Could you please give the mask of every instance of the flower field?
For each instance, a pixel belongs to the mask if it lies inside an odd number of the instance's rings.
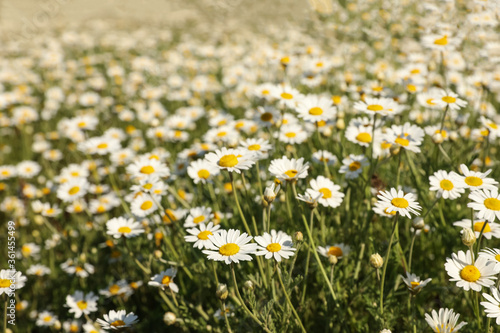
[[[55,29],[27,41],[6,39],[0,49],[0,286],[3,332],[440,332],[495,332],[500,322],[500,180],[498,140],[500,136],[500,3],[496,1],[312,1],[303,21],[235,28],[221,22],[179,26],[95,27],[91,29]]]

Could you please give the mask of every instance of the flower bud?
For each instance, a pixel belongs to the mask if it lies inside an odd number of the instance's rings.
[[[371,255],[369,260],[372,267],[378,269],[382,267],[384,262],[384,259],[377,253]]]
[[[336,265],[338,261],[338,260],[337,256],[333,255],[329,255],[328,257],[329,263],[332,265]]]
[[[160,250],[155,250],[154,252],[154,256],[157,258],[161,258],[162,256],[162,251]]]
[[[449,135],[450,140],[455,142],[456,141],[460,138],[459,134],[455,131],[451,131]]]
[[[217,288],[216,293],[217,297],[221,300],[225,300],[228,296],[228,291],[227,286],[228,285],[219,283],[218,287]]]
[[[476,238],[475,234],[473,230],[469,228],[464,228],[462,231],[462,235],[461,237],[463,244],[469,247],[473,245],[475,243],[476,239]]]
[[[298,242],[302,242],[303,240],[303,233],[299,231],[297,231],[294,236],[296,241]]]
[[[402,148],[398,145],[391,145],[390,150],[391,155],[395,156],[395,155],[399,154],[399,153],[401,149]]]
[[[435,144],[439,144],[443,142],[444,140],[442,134],[439,132],[432,135],[432,140]]]
[[[244,287],[244,288],[248,290],[252,290],[254,289],[254,285],[252,281],[251,280],[247,280],[246,282],[245,280]]]
[[[265,188],[264,195],[264,200],[268,203],[270,204],[271,203],[275,200],[276,196],[280,190],[280,185],[277,185],[277,187],[274,183],[270,186]]]
[[[164,315],[163,320],[165,323],[165,324],[170,326],[176,322],[176,315],[174,313],[170,312],[166,312]]]
[[[345,122],[343,118],[339,118],[336,123],[336,125],[337,129],[342,130],[344,130],[346,125],[345,126]]]
[[[424,228],[425,224],[423,218],[419,217],[416,218],[412,220],[412,225],[415,230],[419,230]]]

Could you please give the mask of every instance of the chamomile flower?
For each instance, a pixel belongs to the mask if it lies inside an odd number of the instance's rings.
[[[405,277],[401,275],[401,277],[403,281],[407,286],[412,294],[415,294],[421,291],[421,289],[427,285],[427,284],[433,279],[429,278],[423,281],[415,274],[407,272],[406,273],[406,277]]]
[[[51,269],[46,266],[39,264],[36,264],[32,265],[27,269],[26,274],[29,275],[43,276],[51,273]]]
[[[89,185],[87,180],[84,178],[72,178],[60,186],[57,192],[57,197],[65,202],[72,202],[83,197],[87,193]]]
[[[138,321],[137,319],[138,317],[132,312],[127,314],[127,310],[120,310],[116,311],[112,310],[107,314],[104,314],[104,320],[99,318],[96,321],[103,329],[108,330],[122,330],[125,328],[130,327]]]
[[[154,275],[148,283],[148,285],[161,288],[163,290],[165,290],[165,288],[169,288],[171,290],[176,293],[178,293],[179,289],[177,285],[173,282],[173,280],[176,275],[177,271],[175,268],[170,268],[158,274]]]
[[[389,212],[388,210],[390,206],[391,208],[391,204],[386,202],[377,201],[374,206],[373,209],[374,212],[379,215],[385,217],[391,218],[395,216],[396,215],[396,211],[393,211]]]
[[[373,139],[372,135],[378,136],[382,134],[378,129],[376,133],[372,133],[372,126],[365,126],[361,125],[357,126],[350,124],[347,128],[345,134],[346,139],[351,142],[359,145],[365,147],[369,147]]]
[[[254,153],[255,158],[260,160],[268,157],[268,152],[272,149],[272,145],[270,144],[268,140],[262,139],[253,139],[251,138],[240,142],[240,146],[243,148],[247,149],[249,151]]]
[[[418,211],[421,210],[421,206],[419,204],[416,200],[416,196],[414,194],[410,193],[405,194],[402,190],[397,191],[394,187],[389,191],[382,191],[377,196],[379,200],[382,204],[387,205],[386,213],[396,212],[409,218],[411,218],[411,214],[420,215]]]
[[[483,218],[490,221],[494,221],[496,216],[496,218],[500,219],[500,195],[497,188],[490,191],[486,189],[482,190],[474,191],[469,194],[469,199],[473,201],[473,202],[468,203],[467,207],[469,207],[477,211],[477,215],[479,219]]]
[[[339,206],[342,202],[344,195],[341,191],[341,187],[339,185],[335,185],[331,180],[327,178],[322,176],[318,176],[317,178],[310,181],[310,185],[313,190],[321,193],[322,195],[318,201],[318,202],[325,207],[330,207],[335,208]]]
[[[128,174],[129,174],[134,178],[140,179],[152,176],[157,176],[161,178],[170,176],[170,171],[168,167],[164,163],[160,162],[157,158],[144,156],[128,166],[126,170]]]
[[[228,231],[222,230],[218,233],[207,236],[215,248],[214,250],[203,250],[203,253],[208,255],[208,260],[223,261],[227,264],[233,263],[238,263],[241,261],[252,261],[250,254],[254,254],[257,248],[257,244],[251,243],[252,237],[235,229],[231,229]]]
[[[429,314],[425,314],[425,319],[434,332],[439,333],[452,333],[456,332],[468,323],[462,322],[457,325],[460,314],[454,313],[453,309],[448,309],[440,308],[439,313],[434,310],[431,312],[432,318]]]
[[[331,98],[314,95],[308,95],[300,100],[296,109],[299,118],[301,118],[307,121],[316,123],[317,122],[330,120],[334,118],[336,112],[336,108],[333,104]]]
[[[336,165],[337,161],[337,157],[330,152],[325,150],[320,150],[312,154],[312,160],[313,162],[323,164],[325,161],[328,166]]]
[[[87,315],[93,312],[97,312],[97,301],[99,297],[95,295],[91,292],[85,295],[82,291],[75,291],[74,295],[68,295],[66,298],[66,306],[70,308],[68,313],[74,313],[75,318],[80,318],[83,314]]]
[[[275,177],[282,181],[295,181],[299,179],[307,177],[308,173],[309,164],[307,161],[304,165],[304,158],[294,159],[295,158],[290,159],[285,156],[279,159],[272,160],[269,168],[269,172]]]
[[[157,202],[159,201],[159,197],[155,196],[152,196],[148,194],[142,193],[133,200],[131,204],[131,210],[134,215],[138,217],[144,217],[149,215],[158,209]]]
[[[367,97],[364,101],[359,101],[354,104],[354,109],[361,112],[365,113],[371,116],[378,114],[385,116],[398,114],[402,111],[402,107],[397,104],[393,99],[387,98],[371,98]]]
[[[118,218],[113,218],[106,223],[107,230],[107,234],[113,236],[114,238],[118,238],[122,237],[129,238],[135,237],[142,233],[144,233],[144,229],[140,223],[136,221],[132,218],[127,219],[123,217],[116,217]]]
[[[1,269],[0,272],[0,295],[5,294],[9,295],[15,290],[22,288],[25,284],[28,278],[22,274],[22,273],[18,271],[14,272],[10,270]],[[14,284],[14,286],[11,285]]]
[[[41,167],[37,162],[31,161],[23,161],[16,166],[17,172],[18,177],[28,179],[33,177],[39,174],[42,168]]]
[[[190,163],[187,169],[187,173],[189,177],[193,179],[194,183],[197,184],[201,182],[202,184],[206,184],[207,182],[211,182],[211,178],[218,175],[220,173],[220,169],[216,167],[207,161],[205,160],[198,160]]]
[[[269,259],[274,258],[278,263],[283,259],[281,258],[287,259],[294,255],[295,248],[291,247],[293,246],[292,238],[288,235],[281,231],[271,230],[271,233],[264,233],[263,236],[257,236],[253,239],[259,244],[255,253],[257,255],[264,255],[265,259]]]
[[[451,92],[447,92],[444,90],[438,90],[437,93],[438,97],[436,101],[438,105],[439,105],[443,108],[447,107],[451,110],[458,110],[466,106],[467,102],[464,100],[460,99],[456,93],[449,91]]]
[[[16,167],[11,165],[2,165],[4,166],[0,166],[0,180],[4,180],[15,177],[17,173]]]
[[[477,254],[481,257],[485,257],[489,262],[495,264],[495,269],[500,272],[500,249],[494,248],[487,248],[482,250]]]
[[[420,146],[423,140],[425,134],[423,130],[419,127],[415,125],[411,124],[407,122],[403,126],[395,125],[391,126],[391,128],[387,130],[386,134],[384,135],[384,139],[390,143],[395,144],[405,149],[418,153],[420,152]]]
[[[484,308],[485,313],[486,313],[488,318],[495,318],[497,326],[498,325],[500,325],[500,295],[499,291],[496,287],[492,286],[490,290],[491,295],[487,293],[483,293],[483,297],[487,300],[480,303]]]
[[[463,175],[463,176],[456,173],[453,174],[453,177],[458,185],[471,190],[478,190],[482,189],[495,190],[498,182],[491,178],[486,177],[492,172],[491,168],[484,173],[476,171],[469,170],[465,164],[461,164],[460,169]]]
[[[456,177],[454,176],[454,172],[449,173],[443,170],[439,170],[429,177],[430,187],[429,191],[437,191],[437,197],[441,197],[441,196],[445,199],[449,199],[453,200],[459,198],[465,190],[461,185],[456,183]]]
[[[53,312],[47,311],[43,311],[38,314],[36,322],[37,327],[38,326],[43,327],[48,326],[46,327],[52,326],[55,324],[58,318]]]
[[[470,252],[468,249],[467,254],[460,250],[457,254],[453,253],[451,258],[447,258],[445,265],[445,269],[451,278],[450,281],[457,281],[457,286],[463,288],[466,292],[470,289],[477,291],[481,291],[482,286],[488,287],[493,286],[497,277],[495,276],[498,272],[495,268],[495,264],[488,261],[488,259],[482,256],[478,257],[474,263]]]
[[[288,108],[295,109],[297,102],[303,98],[303,95],[297,90],[287,85],[276,85],[271,90],[271,95],[278,101],[278,105],[282,107],[286,107]]]
[[[241,173],[242,170],[248,170],[255,162],[253,154],[246,150],[242,149],[228,149],[224,147],[220,150],[217,150],[214,152],[207,154],[205,158],[210,164],[222,170],[227,170],[228,172],[232,172]]]
[[[346,245],[342,243],[338,243],[330,246],[328,245],[324,247],[318,246],[317,251],[323,256],[327,258],[333,255],[337,257],[338,259],[342,259],[343,257],[348,255],[351,249],[349,245]]]
[[[187,242],[194,243],[193,247],[200,249],[204,249],[205,248],[210,249],[214,249],[212,243],[207,236],[214,234],[218,232],[221,226],[219,225],[215,225],[212,221],[207,224],[203,223],[199,223],[195,228],[191,228],[186,230],[189,235],[183,237]]]
[[[342,160],[343,165],[340,168],[339,173],[345,174],[345,179],[354,179],[358,177],[362,172],[364,167],[369,165],[368,161],[364,155],[355,155],[351,154],[347,157]]]
[[[493,237],[500,238],[500,224],[483,220],[477,219],[475,217],[473,227],[470,219],[464,219],[460,221],[454,222],[453,225],[462,228],[472,228],[475,233],[477,239],[483,229],[483,236],[487,239],[491,239]],[[484,231],[483,228],[484,226]]]
[[[191,209],[190,210],[185,222],[184,225],[185,228],[195,227],[200,223],[206,223],[210,222],[213,218],[214,214],[213,216],[212,210],[210,207],[206,207],[202,206],[204,207],[195,207]]]
[[[281,127],[276,135],[278,137],[279,141],[288,144],[298,144],[302,143],[307,140],[308,134],[300,124],[286,124]]]

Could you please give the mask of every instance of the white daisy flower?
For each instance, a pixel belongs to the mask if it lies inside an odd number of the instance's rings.
[[[131,175],[133,179],[134,178],[141,179],[146,178],[152,176],[156,176],[161,178],[170,176],[170,171],[166,164],[161,162],[156,158],[152,156],[151,157],[143,156],[132,164],[128,165],[126,169],[127,173]]]
[[[337,257],[338,259],[342,259],[343,257],[348,255],[350,251],[350,246],[342,243],[338,243],[330,246],[326,246],[324,247],[318,246],[317,251],[323,256],[328,258],[328,257],[333,255]]]
[[[477,211],[477,215],[479,219],[485,219],[490,221],[494,221],[496,216],[496,218],[500,219],[500,196],[497,188],[490,191],[486,189],[482,190],[474,191],[469,194],[469,199],[473,201],[467,204],[467,206]]]
[[[195,227],[200,223],[206,223],[210,222],[213,218],[214,216],[210,207],[206,207],[202,206],[204,207],[195,207],[191,209],[190,210],[185,222],[184,224],[184,228]]]
[[[500,238],[500,224],[486,221],[474,218],[474,223],[473,227],[470,219],[464,219],[460,221],[454,222],[453,225],[462,228],[471,228],[471,225],[477,239],[479,236],[482,229],[483,231],[483,235],[486,239],[490,239],[493,237]],[[484,226],[484,231],[483,229]]]
[[[448,106],[450,110],[458,110],[466,106],[467,102],[464,100],[460,99],[456,93],[449,91],[451,92],[445,92],[447,91],[441,89],[437,91],[438,98],[436,99],[436,103],[442,107],[444,109],[447,105]]]
[[[229,231],[223,230],[213,235],[208,236],[216,250],[203,250],[203,253],[208,255],[208,259],[218,261],[223,261],[227,264],[233,263],[238,263],[241,261],[252,261],[250,254],[254,254],[257,248],[257,244],[253,243],[249,243],[253,238],[245,233],[240,233],[240,230],[230,229]]]
[[[113,218],[106,223],[107,230],[107,234],[111,235],[115,238],[125,237],[130,238],[135,237],[142,233],[144,233],[144,229],[140,223],[136,221],[132,218],[127,219],[123,217],[116,217],[118,218]]]
[[[33,264],[27,269],[26,274],[29,275],[43,276],[51,273],[51,269],[46,266],[39,264]]]
[[[228,172],[232,172],[241,173],[241,170],[248,170],[255,162],[253,154],[246,150],[242,149],[228,149],[224,147],[220,150],[216,150],[215,152],[209,153],[204,158],[214,166],[222,170],[227,170]]]
[[[402,107],[396,103],[393,99],[389,98],[372,98],[368,97],[363,101],[359,101],[354,104],[354,109],[362,112],[367,114],[371,116],[378,114],[385,116],[398,114],[402,111]]]
[[[404,216],[411,218],[411,213],[416,215],[420,215],[419,210],[421,210],[421,206],[419,204],[416,200],[416,196],[411,193],[404,194],[402,190],[397,191],[394,187],[389,191],[381,191],[378,195],[379,201],[388,206],[387,209],[387,213],[395,211]]]
[[[425,319],[434,332],[439,333],[449,333],[456,332],[468,323],[462,322],[457,325],[460,314],[454,313],[453,309],[447,309],[440,308],[439,313],[434,310],[432,312],[432,318],[429,314],[425,314]]]
[[[187,169],[187,173],[189,177],[193,179],[194,183],[197,184],[200,182],[203,184],[210,182],[212,177],[217,175],[220,173],[220,169],[214,166],[205,160],[198,160],[190,163]]]
[[[87,193],[89,185],[87,180],[84,178],[72,178],[58,187],[57,196],[58,198],[65,202],[72,202],[83,197]]]
[[[483,293],[483,297],[487,300],[480,303],[484,308],[485,313],[486,313],[488,318],[495,318],[497,326],[498,325],[500,325],[500,295],[499,290],[495,287],[491,287],[490,289],[491,295],[487,293]]]
[[[294,144],[298,144],[302,143],[307,140],[308,134],[300,124],[287,124],[282,126],[281,126],[278,133],[275,133],[275,137],[279,138],[279,141],[284,143],[293,145]]]
[[[158,274],[154,275],[148,283],[148,285],[161,288],[163,290],[166,288],[170,288],[173,292],[178,293],[179,289],[177,285],[173,282],[174,277],[176,276],[177,270],[174,268],[170,268]]]
[[[287,259],[294,255],[295,248],[291,247],[293,246],[292,238],[288,235],[281,231],[271,230],[270,234],[266,232],[261,236],[256,236],[254,239],[259,245],[257,249],[256,255],[264,255],[265,259],[269,259],[274,258],[278,262],[280,262],[282,258]]]
[[[66,302],[65,306],[69,307],[69,313],[74,313],[75,318],[80,318],[83,314],[87,315],[93,312],[97,312],[97,302],[99,297],[95,295],[92,291],[86,295],[81,291],[75,291],[74,295],[67,295]]]
[[[485,257],[489,262],[495,264],[495,269],[500,272],[500,249],[495,248],[491,249],[492,248],[487,248],[482,250],[477,254],[481,257]]]
[[[312,154],[312,161],[316,163],[321,163],[321,164],[325,162],[329,166],[335,165],[338,162],[337,157],[330,152],[325,150],[320,150]]]
[[[339,206],[342,202],[344,195],[341,191],[341,187],[339,185],[335,185],[331,180],[327,178],[322,176],[318,176],[317,178],[310,181],[310,185],[313,190],[321,193],[322,197],[317,201],[322,205],[326,207],[330,207],[335,208]]]
[[[214,249],[212,243],[207,236],[214,234],[218,232],[221,226],[216,224],[215,227],[212,221],[207,224],[203,223],[199,223],[195,228],[185,230],[191,235],[184,236],[184,238],[187,242],[194,243],[193,247],[200,249],[206,248],[209,249]]]
[[[490,169],[483,173],[469,170],[464,164],[460,164],[460,169],[462,172],[463,176],[462,176],[454,172],[452,176],[455,180],[455,183],[460,186],[472,190],[488,189],[492,190],[496,189],[498,182],[491,178],[485,177],[493,171]]]
[[[448,258],[445,264],[445,268],[448,274],[451,278],[450,281],[456,281],[458,287],[460,287],[467,291],[471,289],[475,291],[481,291],[482,286],[489,287],[493,285],[497,277],[495,275],[498,273],[495,268],[495,264],[490,263],[485,257],[479,257],[474,263],[470,252],[468,249],[467,254],[460,250],[457,254],[453,253],[452,258]]]
[[[134,215],[138,217],[144,217],[149,215],[158,209],[156,202],[160,199],[156,196],[154,197],[148,194],[143,193],[137,196],[131,203],[131,210]]]
[[[406,277],[405,277],[401,275],[401,277],[404,282],[408,287],[411,293],[415,294],[421,291],[421,289],[427,285],[427,284],[433,279],[429,278],[423,281],[415,274],[407,272],[406,273]]]
[[[442,196],[445,199],[449,199],[453,200],[459,198],[465,191],[461,184],[455,183],[456,177],[454,177],[454,171],[449,174],[443,170],[439,170],[429,177],[430,185],[430,191],[437,191],[437,196],[438,198]]]
[[[298,90],[287,85],[278,85],[271,88],[271,95],[277,100],[279,105],[283,107],[292,108],[290,109],[295,109],[297,102],[301,100],[303,96]]]
[[[371,134],[373,134],[377,137],[383,134],[378,128],[374,134],[371,126],[362,126],[364,125],[353,126],[351,123],[347,128],[345,132],[345,136],[347,140],[351,142],[359,145],[365,147],[369,147],[373,139]]]
[[[39,313],[36,321],[36,325],[39,326],[43,327],[46,326],[53,326],[58,319],[58,317],[54,315],[55,314],[49,311],[43,311]]]
[[[2,269],[0,272],[0,295],[4,294],[10,295],[14,290],[22,288],[25,284],[28,278],[21,273],[22,272]],[[14,284],[14,286],[11,285]]]
[[[298,117],[311,122],[327,121],[333,119],[336,112],[336,108],[333,104],[331,98],[315,95],[308,95],[299,101],[296,110],[298,114]]]
[[[103,329],[108,330],[117,330],[115,331],[121,330],[125,328],[130,327],[137,322],[137,316],[132,312],[127,314],[126,310],[117,310],[119,311],[110,310],[109,314],[104,314],[104,320],[99,318],[96,321]]]
[[[389,212],[388,210],[390,206],[391,208],[391,204],[386,202],[377,201],[374,206],[373,209],[374,212],[381,216],[391,218],[395,216],[396,215],[396,211],[393,211]]]
[[[250,138],[248,139],[240,142],[240,146],[255,154],[255,158],[260,160],[268,157],[268,153],[272,148],[273,147],[269,142],[269,141],[261,138],[257,139]]]
[[[269,172],[275,177],[282,181],[291,181],[307,177],[308,173],[309,164],[308,162],[304,164],[304,158],[294,159],[295,158],[289,159],[285,156],[280,159],[276,159],[272,160],[269,168]]]
[[[347,157],[342,160],[343,165],[339,168],[339,173],[345,174],[345,179],[354,179],[358,177],[362,172],[364,167],[369,165],[368,161],[364,155],[357,155],[351,154]]]
[[[425,133],[421,128],[408,122],[401,126],[397,125],[392,125],[390,129],[387,130],[383,137],[386,141],[392,144],[395,144],[407,150],[417,153],[421,151],[419,146],[420,146],[423,140]]]

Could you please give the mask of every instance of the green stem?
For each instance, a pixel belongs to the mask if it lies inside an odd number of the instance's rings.
[[[380,310],[382,315],[384,311],[383,303],[384,295],[384,288],[386,272],[390,256],[390,252],[392,247],[392,244],[396,230],[398,226],[398,221],[399,213],[396,213],[396,215],[393,224],[393,228],[388,248],[384,263],[382,274],[381,286],[380,295]]]
[[[252,236],[252,234],[248,225],[245,217],[243,213],[239,202],[237,193],[234,180],[232,173],[229,173],[231,181],[233,195],[239,214],[242,220],[245,227],[246,232],[251,236]]]
[[[232,333],[232,332],[227,315],[225,303],[224,301],[220,302],[222,303],[222,309],[224,313],[224,317],[226,325],[226,327],[228,331],[228,333]]]
[[[411,243],[410,248],[409,256],[408,267],[408,272],[412,273],[411,272],[411,268],[412,260],[413,249],[416,237],[416,232],[414,232]]]
[[[296,311],[290,299],[286,289],[282,280],[280,268],[276,262],[276,269],[279,282],[282,288],[285,295],[287,301],[291,309],[299,324],[301,328],[302,332],[307,332],[304,327],[297,312]]]

